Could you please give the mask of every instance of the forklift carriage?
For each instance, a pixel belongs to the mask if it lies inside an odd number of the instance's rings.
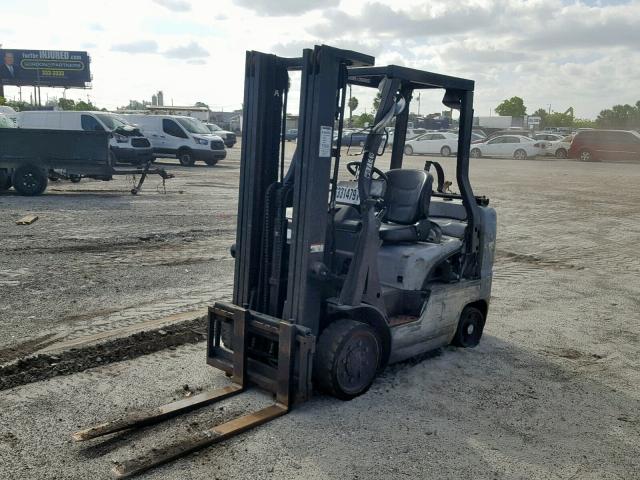
[[[74,434],[77,441],[152,423],[242,392],[251,383],[275,394],[276,404],[214,427],[193,438],[116,466],[117,476],[130,475],[224,439],[287,413],[293,403],[307,400],[315,387],[345,401],[365,393],[384,366],[448,344],[473,348],[480,340],[489,307],[497,218],[487,199],[474,196],[469,179],[469,154],[473,112],[473,81],[396,66],[376,67],[372,56],[325,46],[304,50],[301,58],[287,58],[251,51],[246,58],[241,165],[236,244],[230,250],[236,261],[232,303],[218,302],[208,310],[207,363],[226,372],[234,384]],[[415,90],[443,89],[443,105],[460,110],[456,177],[459,193],[446,193],[444,171],[439,163],[427,161],[424,169],[402,169],[410,101]],[[359,161],[346,164],[351,179],[340,181],[341,144],[349,84],[379,89],[381,100]],[[291,70],[301,71],[298,143],[289,165],[284,154],[287,102]],[[385,128],[395,121],[390,168],[386,173],[375,166],[376,159],[386,146]],[[436,189],[431,170],[436,172]]]

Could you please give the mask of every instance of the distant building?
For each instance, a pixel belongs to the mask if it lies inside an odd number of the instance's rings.
[[[232,131],[239,132],[242,130],[242,110],[236,110],[231,112],[215,111],[211,111],[209,115],[209,121],[219,126],[224,129]]]
[[[161,105],[153,106],[154,105],[148,107],[149,114],[153,114],[176,115],[193,117],[204,122],[210,121],[210,113],[209,109],[205,107],[183,106],[165,106]],[[157,101],[160,102],[160,96]],[[159,96],[162,92],[158,92]]]
[[[158,102],[157,95],[155,94],[153,94],[152,97],[151,105],[154,106],[158,106]]]
[[[157,106],[161,106],[160,107],[164,106],[163,93],[163,91],[158,91],[157,94]]]

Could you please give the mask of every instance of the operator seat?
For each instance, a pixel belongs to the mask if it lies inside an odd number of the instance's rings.
[[[386,210],[383,217],[379,232],[381,240],[386,243],[393,243],[427,241],[430,237],[430,233],[434,226],[427,218],[430,204],[433,182],[433,176],[424,170],[394,169],[386,172],[387,179],[386,191],[384,198]]]

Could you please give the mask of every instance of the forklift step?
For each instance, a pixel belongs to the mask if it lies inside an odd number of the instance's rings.
[[[158,407],[149,410],[137,412],[126,417],[104,423],[73,433],[72,438],[75,442],[83,441],[130,429],[154,424],[183,413],[200,408],[215,402],[220,401],[243,391],[240,385],[235,384],[226,387],[202,393],[186,399],[180,400]]]
[[[222,424],[214,426],[191,437],[163,448],[152,449],[147,453],[133,459],[115,465],[112,471],[117,478],[124,478],[139,474],[149,469],[225,440],[288,413],[288,408],[279,404],[275,404],[249,414],[244,415]]]

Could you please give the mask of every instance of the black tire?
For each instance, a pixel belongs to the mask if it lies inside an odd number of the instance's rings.
[[[22,195],[27,196],[34,196],[42,194],[45,190],[48,184],[47,173],[36,166],[27,164],[19,167],[13,172],[12,183],[16,191]]]
[[[563,148],[559,148],[555,153],[555,157],[559,159],[566,159],[567,157],[567,150]]]
[[[12,185],[11,180],[11,176],[6,169],[0,169],[0,191],[4,191],[9,189]]]
[[[72,174],[70,175],[69,176],[69,180],[73,183],[78,183],[80,182],[82,177],[80,175]]]
[[[413,155],[413,150],[412,146],[408,145],[404,147],[404,153],[407,155]]]
[[[588,149],[584,149],[579,152],[578,159],[581,161],[586,162],[590,162],[595,160],[593,153],[589,150]]]
[[[341,400],[350,400],[365,393],[371,386],[380,366],[381,358],[381,343],[374,329],[363,323],[348,319],[342,319],[335,321],[326,328],[320,336],[317,346],[314,364],[314,378],[319,389]]]
[[[208,159],[204,161],[209,166],[215,166],[218,162],[218,160],[216,159]]]
[[[451,343],[456,346],[464,348],[472,348],[478,345],[482,336],[485,321],[483,313],[477,308],[470,306],[466,306],[461,313],[456,332],[454,337]]]
[[[451,155],[451,148],[445,145],[445,146],[442,147],[440,153],[443,157],[447,157]]]
[[[184,149],[179,151],[177,156],[178,156],[179,161],[182,166],[187,166],[189,167],[194,165],[195,164],[195,160],[194,159],[191,151],[187,149]]]
[[[470,156],[474,158],[481,158],[482,155],[480,150],[477,148],[472,148],[470,152]]]
[[[527,158],[527,154],[525,150],[521,149],[517,149],[514,153],[514,159],[519,160],[526,160]]]

